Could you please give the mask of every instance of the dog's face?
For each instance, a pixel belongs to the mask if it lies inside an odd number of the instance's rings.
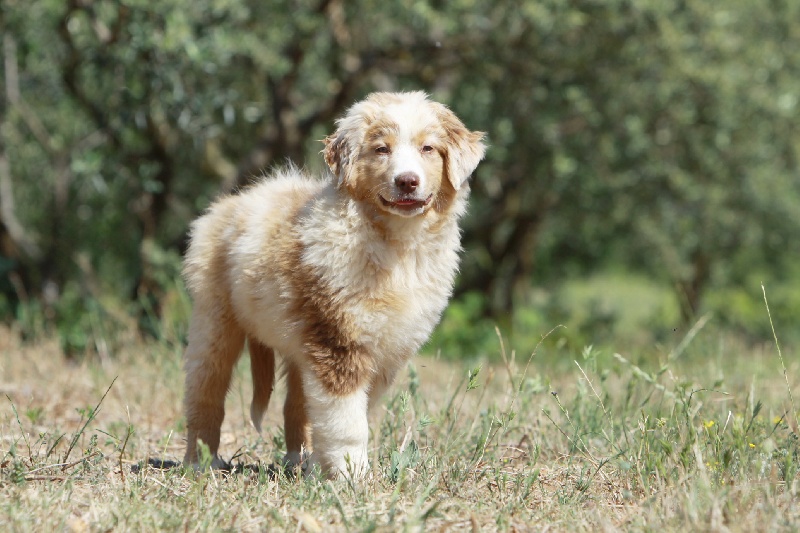
[[[324,157],[338,181],[338,186],[346,188],[351,196],[358,200],[370,203],[383,212],[404,217],[421,216],[432,208],[444,212],[484,155],[483,133],[469,131],[447,107],[429,100],[423,92],[407,93],[373,93],[363,101],[353,106],[337,123],[338,129],[325,140]]]

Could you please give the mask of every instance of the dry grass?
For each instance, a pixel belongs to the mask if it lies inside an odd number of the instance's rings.
[[[716,348],[640,368],[627,357],[613,358],[587,350],[569,370],[551,373],[547,354],[537,354],[527,372],[524,364],[486,365],[480,371],[421,357],[399,381],[372,423],[372,478],[360,484],[270,477],[267,466],[283,452],[278,401],[270,407],[263,437],[256,434],[247,418],[250,389],[247,365],[240,365],[229,398],[221,451],[236,462],[257,468],[230,475],[212,471],[196,475],[177,469],[131,468],[151,457],[178,460],[184,447],[181,415],[182,379],[179,348],[164,343],[131,343],[111,357],[79,364],[65,362],[54,342],[21,343],[6,329],[0,336],[0,530],[293,530],[547,530],[551,531],[652,530],[776,531],[800,529],[800,510],[797,505],[798,445],[784,377],[769,346],[760,351],[718,343]],[[797,367],[789,364],[787,376],[797,375]]]

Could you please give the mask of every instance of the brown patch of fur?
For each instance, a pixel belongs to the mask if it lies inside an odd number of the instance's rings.
[[[192,364],[191,370],[187,372],[185,406],[188,433],[185,461],[194,463],[199,459],[196,446],[198,440],[204,442],[215,457],[219,445],[220,429],[224,416],[224,401],[230,383],[233,367],[238,359],[244,344],[245,337],[235,318],[227,307],[222,307],[216,312],[207,309],[205,316],[211,328],[201,333],[209,342],[190,342],[186,357],[188,364]],[[190,335],[199,333],[193,330]]]
[[[312,445],[311,427],[307,415],[301,373],[295,364],[287,362],[286,372],[287,394],[283,409],[286,445],[288,453],[295,452],[300,454],[305,450],[308,454],[313,450]]]
[[[449,180],[443,180],[442,183],[432,201],[432,209],[442,215],[446,214],[450,209],[456,197],[457,192]],[[440,220],[442,224],[448,220],[443,217]],[[432,230],[437,230],[437,227],[433,227]]]
[[[350,152],[347,143],[347,136],[341,133],[337,134],[333,134],[323,139],[324,146],[323,155],[326,163],[335,175],[345,174],[350,162]]]
[[[459,152],[461,156],[473,159],[475,164],[482,158],[484,147],[482,142],[485,136],[485,132],[470,131],[449,108],[436,102],[432,102],[440,125],[443,129],[447,139],[447,151],[444,157],[446,162],[445,167],[448,179],[454,187],[459,187],[458,177],[465,172],[462,168],[458,168],[453,153]]]
[[[253,396],[252,400],[251,413],[253,417],[253,423],[258,427],[260,427],[261,418],[269,403],[273,389],[275,373],[275,357],[274,350],[252,337],[248,337],[248,344],[250,356],[251,373],[253,384]]]
[[[296,241],[290,250],[291,258],[289,263],[295,266],[292,273],[287,273],[294,292],[293,315],[302,320],[303,337],[306,350],[305,356],[310,360],[321,383],[328,393],[343,396],[350,394],[360,387],[372,373],[373,361],[366,349],[354,340],[353,326],[336,302],[336,296],[322,281],[313,268],[302,263],[302,246]]]

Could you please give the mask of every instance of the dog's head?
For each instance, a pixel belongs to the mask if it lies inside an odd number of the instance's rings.
[[[440,211],[445,210],[485,154],[484,133],[469,131],[447,106],[431,101],[424,92],[405,93],[374,93],[350,108],[343,118],[337,120],[337,130],[325,139],[324,157],[337,180],[338,187],[344,187],[356,199],[373,203],[380,210],[399,216],[410,217],[424,214],[432,207]]]

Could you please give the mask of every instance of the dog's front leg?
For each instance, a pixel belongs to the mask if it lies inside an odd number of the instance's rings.
[[[314,450],[305,469],[310,472],[317,464],[328,477],[349,477],[355,480],[364,477],[368,471],[368,420],[367,415],[369,382],[364,384],[345,394],[338,394],[328,389],[312,369],[304,369],[302,377],[306,400],[307,413],[311,424]]]

